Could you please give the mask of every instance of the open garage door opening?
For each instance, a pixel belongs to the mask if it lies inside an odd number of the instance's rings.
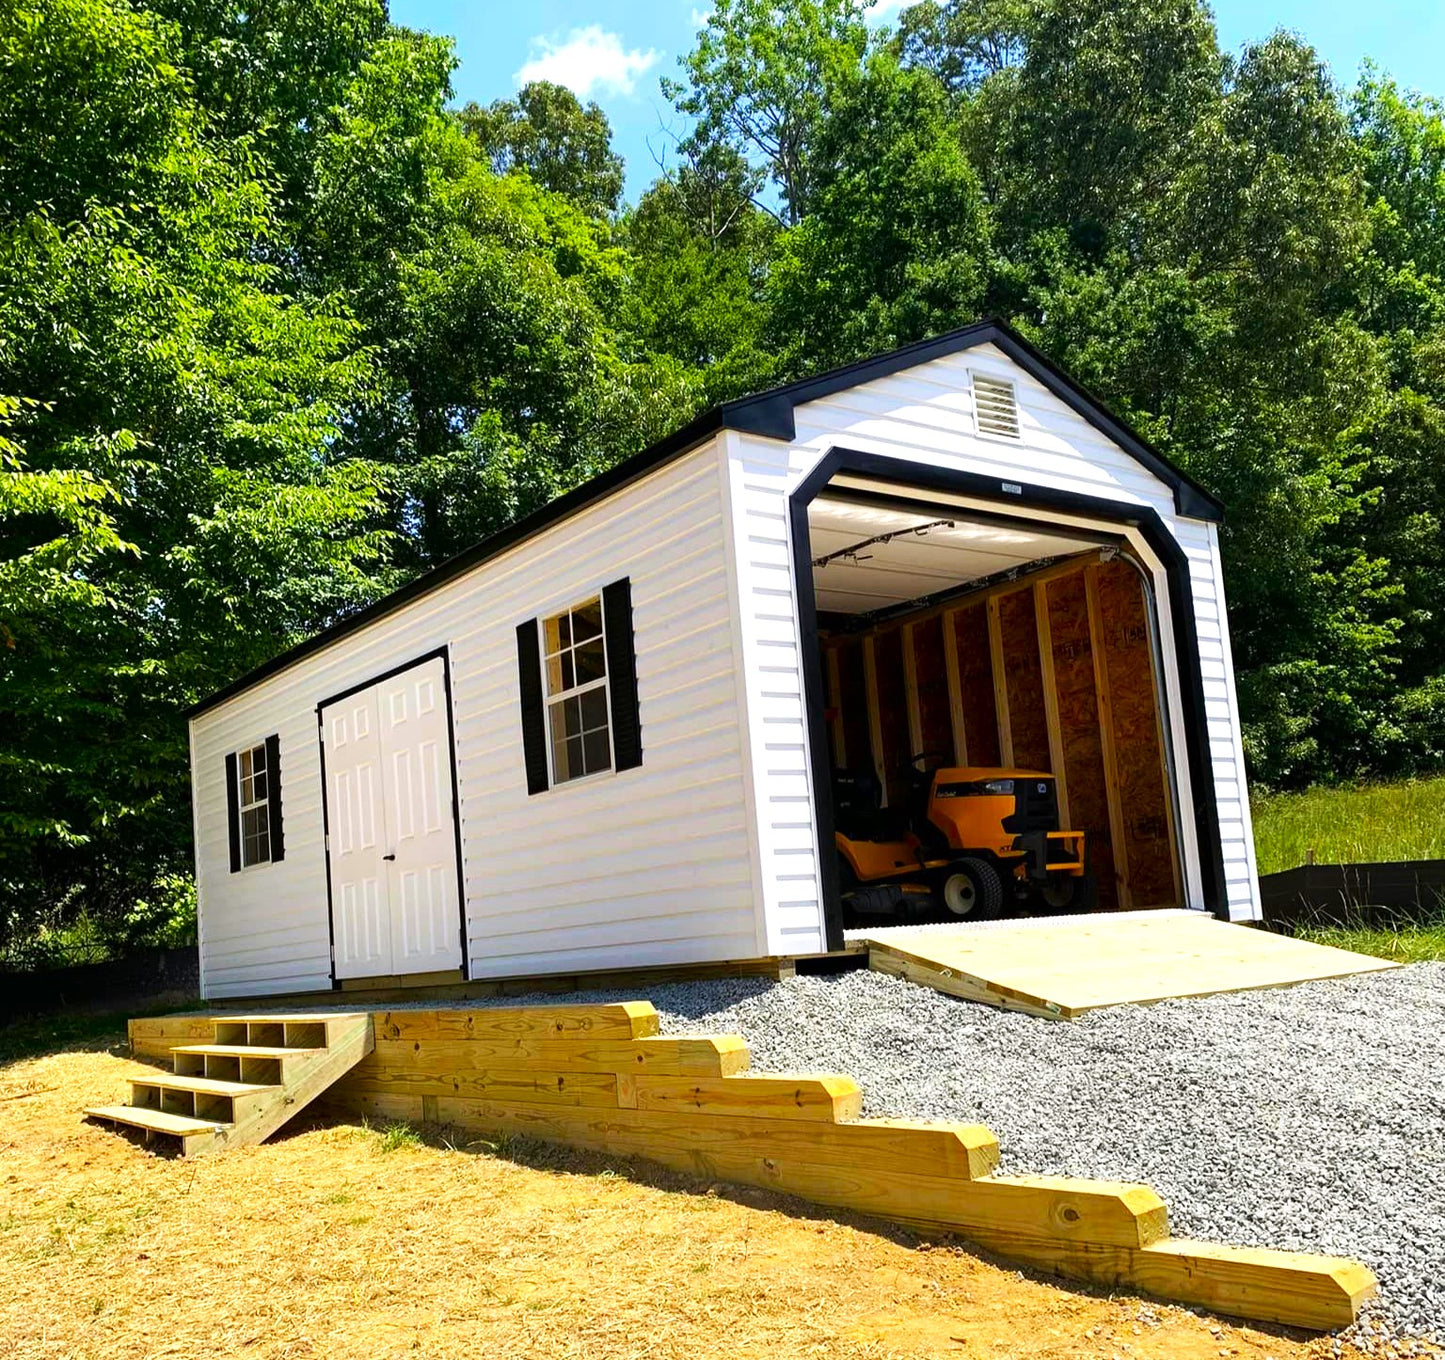
[[[1165,675],[1176,640],[1161,627],[1157,582],[1166,573],[1132,525],[1054,509],[1007,506],[841,471],[819,486],[807,501],[807,577],[798,588],[811,591],[819,704],[812,708],[817,795],[829,805],[819,824],[833,836],[835,912],[843,928],[1068,912],[1200,906],[1198,840],[1186,831],[1179,765],[1189,757],[1174,741],[1180,717]]]

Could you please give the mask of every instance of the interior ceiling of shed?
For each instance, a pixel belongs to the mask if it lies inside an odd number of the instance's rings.
[[[865,614],[925,599],[970,584],[1110,545],[1108,535],[1094,540],[1074,532],[1062,534],[1021,521],[1016,524],[987,519],[970,520],[968,510],[946,511],[927,506],[916,510],[821,495],[807,510],[817,607],[822,613]]]

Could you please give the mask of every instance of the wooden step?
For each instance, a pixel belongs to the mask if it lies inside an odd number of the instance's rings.
[[[211,1017],[214,1043],[255,1047],[277,1046],[293,1048],[329,1047],[340,1036],[363,1024],[370,1025],[369,1016],[358,1013],[338,1013],[254,1015],[219,1015]]]
[[[180,1046],[172,1049],[172,1053],[281,1059],[315,1056],[326,1052],[325,1047],[308,1047],[258,1046],[227,1044],[197,1044]]]
[[[225,1096],[238,1096],[269,1093],[278,1089],[278,1085],[227,1081],[197,1076],[158,1073],[141,1078],[131,1078],[131,1084]]]
[[[242,1123],[284,1095],[285,1087],[278,1083],[261,1083],[220,1080],[197,1075],[158,1075],[131,1079],[131,1107],[228,1124]]]
[[[103,1106],[86,1108],[84,1113],[88,1118],[104,1120],[143,1130],[149,1135],[158,1134],[177,1139],[183,1154],[187,1155],[204,1150],[227,1132],[228,1126],[219,1122],[196,1119],[163,1111],[125,1106]]]
[[[278,1013],[242,1014],[215,1014],[209,1018],[216,1023],[251,1023],[264,1024],[353,1022],[368,1017],[366,1012],[328,1012],[303,1014]]]

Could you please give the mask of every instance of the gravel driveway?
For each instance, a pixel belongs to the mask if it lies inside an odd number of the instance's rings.
[[[1053,1174],[1144,1182],[1163,1196],[1175,1235],[1355,1257],[1372,1266],[1382,1293],[1348,1335],[1363,1350],[1394,1355],[1439,1355],[1445,1344],[1445,963],[1426,963],[1394,971],[1277,989],[1105,1009],[1068,1023],[999,1012],[868,970],[785,981],[723,980],[475,1002],[488,1007],[648,998],[658,1008],[664,1033],[739,1032],[751,1045],[753,1071],[836,1072],[855,1076],[864,1091],[865,1113],[985,1122],[1000,1139],[1003,1172]]]
[[[771,983],[735,980],[647,988],[669,1033],[704,1030],[742,1033],[752,1047],[754,1071],[842,1071],[861,1082],[866,1113],[985,1121],[1001,1139],[1002,1170],[1142,1181],[1162,1194],[1176,1235],[1352,1256],[1367,1262],[1381,1279],[1382,1299],[1355,1330],[1356,1342],[1409,1355],[1397,1339],[1445,1337],[1445,966],[1425,963],[1394,972],[1278,989],[1105,1010],[1068,1024],[997,1012],[880,974],[860,972]]]

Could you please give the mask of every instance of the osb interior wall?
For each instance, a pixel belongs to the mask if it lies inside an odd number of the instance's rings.
[[[1008,765],[1060,774],[1067,826],[1087,831],[1091,866],[1098,880],[1101,909],[1178,906],[1181,893],[1169,784],[1165,764],[1146,601],[1141,581],[1131,565],[1116,560],[1040,577],[1047,618],[1040,620],[1037,595],[1028,577],[954,606],[897,619],[865,632],[827,637],[830,729],[835,766],[877,769],[891,805],[900,806],[906,796],[908,757],[916,751],[952,752],[972,766]],[[1052,660],[1053,706],[1046,702],[1043,647]],[[1063,771],[1054,770],[1053,746],[1062,751]],[[1057,711],[1057,731],[1051,734],[1050,707]],[[955,655],[952,669],[946,651],[951,637]],[[996,611],[991,644],[989,610]]]

